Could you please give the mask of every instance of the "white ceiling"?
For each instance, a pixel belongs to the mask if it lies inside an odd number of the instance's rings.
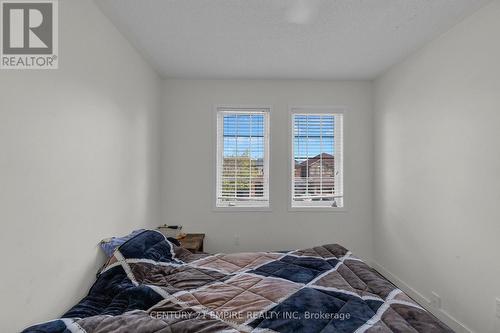
[[[451,27],[490,0],[140,0],[95,0],[103,11],[119,29],[163,77],[189,78],[302,79],[372,79],[392,65]]]

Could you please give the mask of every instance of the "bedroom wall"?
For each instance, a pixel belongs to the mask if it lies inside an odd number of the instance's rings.
[[[206,249],[211,252],[233,252],[257,250],[283,250],[338,242],[354,250],[357,255],[369,258],[372,252],[372,205],[371,201],[372,145],[372,94],[370,82],[289,81],[233,80],[172,80],[164,81],[163,92],[162,146],[163,151],[162,180],[162,217],[164,223],[184,225],[187,232],[206,232]],[[344,105],[349,107],[345,121],[345,187],[348,208],[347,212],[288,212],[288,134],[288,105]],[[271,137],[270,196],[272,212],[222,212],[213,210],[214,194],[214,134],[213,122],[215,115],[213,107],[218,104],[255,105],[271,105]]]
[[[0,235],[0,252],[2,256],[2,275],[0,287],[0,332],[17,332],[29,324],[58,317],[87,292],[103,259],[96,243],[104,237],[126,233],[135,228],[156,224],[158,220],[158,133],[156,129],[160,98],[160,80],[138,54],[101,13],[92,0],[65,0],[59,2],[59,30],[60,68],[55,70],[22,71],[0,71],[0,217],[2,228]]]
[[[442,299],[442,310],[434,308],[434,313],[451,323],[458,332],[500,332],[500,319],[495,316],[495,297],[500,297],[500,211],[498,207],[500,200],[500,149],[500,44],[497,39],[500,28],[500,1],[494,1],[473,15],[399,65],[393,68],[375,82],[375,202],[375,260],[382,272],[403,284],[424,305],[432,299],[431,293],[435,291]]]

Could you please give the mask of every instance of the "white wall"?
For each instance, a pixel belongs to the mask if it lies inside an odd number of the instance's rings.
[[[60,69],[32,71],[0,71],[0,252],[2,256],[2,274],[0,286],[0,332],[15,332],[29,324],[58,317],[86,293],[102,260],[97,244],[101,238],[130,231],[134,228],[157,224],[158,218],[158,139],[156,130],[160,98],[160,81],[150,68],[101,13],[91,0],[59,0],[60,36]]]
[[[500,45],[498,37],[500,30],[500,1],[494,1],[384,75],[376,81],[375,144],[375,260],[384,271],[400,279],[428,300],[432,290],[442,297],[442,311],[434,311],[441,316],[450,315],[475,332],[488,333],[500,332],[499,318],[495,318],[495,296],[500,297],[500,147]]]
[[[207,250],[213,252],[228,252],[254,250],[282,250],[338,242],[354,250],[356,254],[369,258],[372,251],[372,207],[371,198],[372,148],[371,144],[372,134],[371,86],[369,82],[272,81],[198,80],[166,80],[163,89],[163,160],[162,207],[164,223],[183,224],[188,232],[205,232]],[[345,188],[348,211],[343,213],[307,212],[289,212],[287,208],[288,202],[289,163],[288,144],[288,105],[344,105],[350,108],[345,117]],[[214,161],[215,155],[213,144],[214,129],[213,120],[215,116],[213,108],[215,104],[271,105],[271,133],[270,198],[273,212],[213,212],[214,190]],[[239,246],[234,243],[235,235],[239,236]]]

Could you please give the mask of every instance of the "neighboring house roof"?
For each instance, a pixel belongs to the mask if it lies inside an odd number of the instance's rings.
[[[334,156],[330,154],[326,153],[321,153],[314,157],[305,160],[305,161],[296,164],[296,167],[300,167],[305,166],[308,164],[310,165],[320,160],[321,157],[323,160],[327,160],[329,159],[333,160],[334,158]]]

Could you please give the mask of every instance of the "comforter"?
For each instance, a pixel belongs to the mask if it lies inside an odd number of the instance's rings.
[[[262,252],[227,254],[194,254],[171,243],[159,232],[149,230],[141,233],[119,247],[99,274],[88,295],[59,319],[26,328],[24,332],[52,333],[83,332],[156,332],[160,333],[183,332],[320,332],[452,332],[448,328],[392,284],[342,246],[336,244],[283,252]]]

